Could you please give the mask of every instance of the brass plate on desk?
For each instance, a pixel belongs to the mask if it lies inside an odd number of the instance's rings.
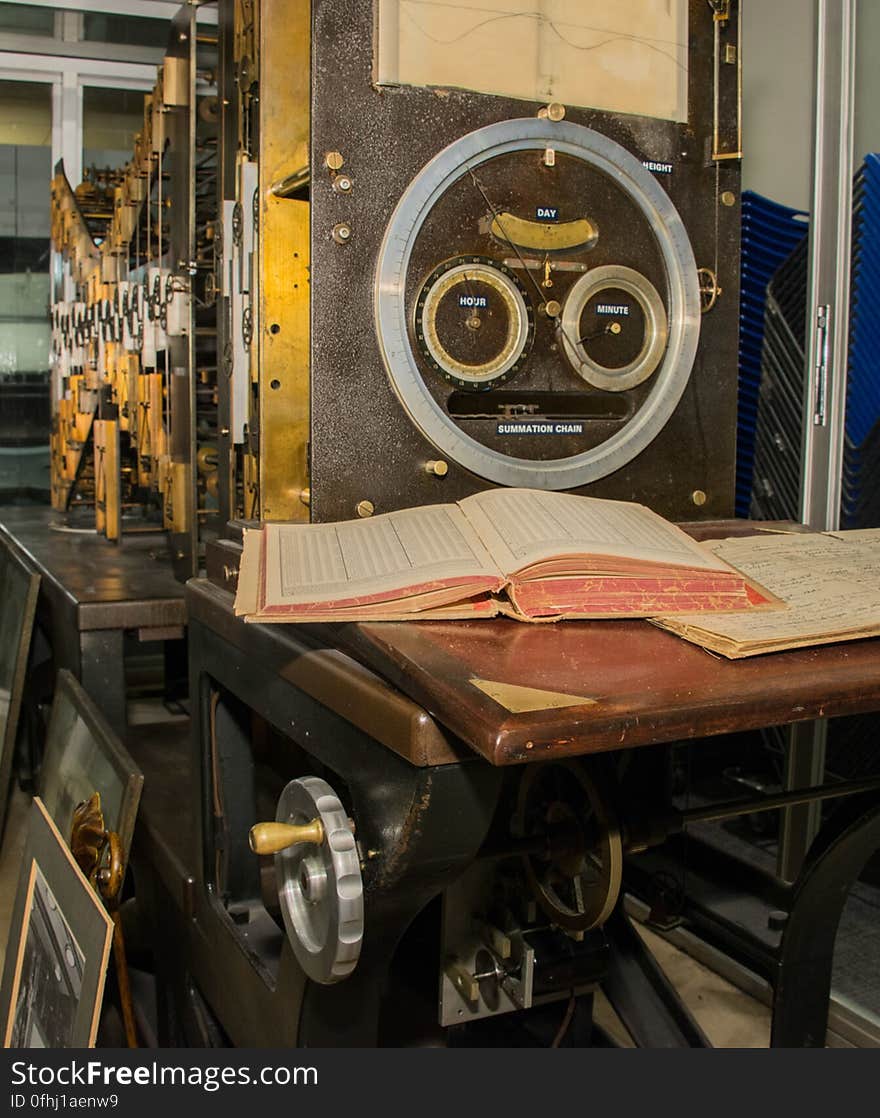
[[[570,694],[482,679],[474,677],[469,682],[512,713],[557,709],[595,704],[597,699]]]

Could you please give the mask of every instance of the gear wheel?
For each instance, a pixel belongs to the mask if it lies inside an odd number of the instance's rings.
[[[545,845],[539,853],[525,855],[523,860],[526,879],[537,903],[554,924],[571,932],[582,932],[603,925],[615,907],[621,887],[623,856],[620,830],[606,790],[579,764],[572,762],[551,762],[527,767],[520,784],[517,808],[513,821],[513,832],[521,838],[546,839]]]

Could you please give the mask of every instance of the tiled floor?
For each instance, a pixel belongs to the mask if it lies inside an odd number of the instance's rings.
[[[640,932],[670,980],[711,1042],[715,1047],[760,1048],[768,1046],[770,1033],[770,1012],[768,1008],[648,929],[640,926]]]

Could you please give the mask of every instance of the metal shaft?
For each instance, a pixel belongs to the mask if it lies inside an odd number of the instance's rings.
[[[732,800],[678,812],[671,810],[665,814],[645,819],[624,827],[625,838],[624,849],[630,853],[658,845],[671,835],[679,832],[690,824],[698,822],[713,822],[744,815],[796,806],[802,804],[880,790],[880,776],[828,785],[820,785],[753,799]],[[552,853],[552,845],[546,833],[519,838],[514,838],[501,845],[487,845],[477,854],[480,859],[504,858],[520,855],[547,856]]]
[[[742,815],[789,807],[810,802],[872,791],[880,791],[880,776],[831,785],[819,785],[755,799],[732,801],[691,809],[680,813],[681,826],[696,822],[717,821]]]

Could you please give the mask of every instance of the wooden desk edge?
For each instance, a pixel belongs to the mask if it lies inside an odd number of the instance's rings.
[[[233,644],[239,644],[237,627],[247,627],[248,639],[261,643],[280,676],[314,699],[416,766],[423,767],[449,764],[472,759],[475,754],[470,748],[461,746],[443,730],[425,709],[344,650],[317,637],[314,631],[298,626],[247,625],[232,613],[232,594],[206,579],[193,579],[187,585],[187,600],[192,620],[201,622]],[[282,631],[286,639],[279,643],[273,630]]]

